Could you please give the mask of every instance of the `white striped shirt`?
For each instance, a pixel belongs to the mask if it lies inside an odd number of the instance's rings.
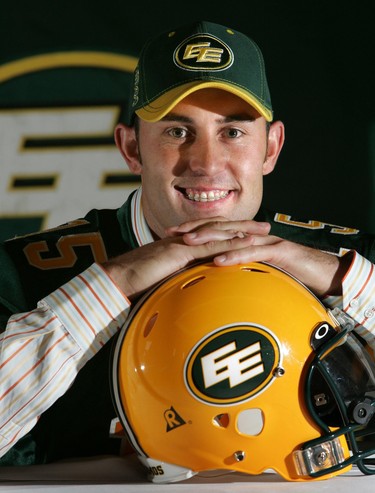
[[[4,454],[15,442],[23,436],[36,424],[38,417],[66,392],[74,380],[78,372],[121,327],[127,318],[130,304],[126,297],[111,280],[99,265],[93,264],[90,268],[83,272],[42,300],[36,309],[28,313],[13,315],[9,320],[6,330],[0,337],[1,352],[0,363],[0,456]]]
[[[375,331],[375,278],[374,265],[368,260],[364,258],[356,252],[353,252],[353,259],[350,267],[344,278],[342,287],[343,293],[343,297],[327,297],[323,302],[331,308],[338,307],[344,310],[356,323],[356,331],[369,342],[370,345],[375,349],[374,339]]]
[[[93,263],[91,267],[43,299],[35,310],[28,313],[14,315],[9,320],[6,330],[0,337],[0,457],[4,454],[35,425],[40,415],[68,390],[79,371],[122,326],[127,318],[131,303],[99,265]],[[343,282],[343,297],[329,297],[325,301],[328,306],[341,306],[358,324],[357,330],[368,339],[375,334],[375,276],[373,264],[359,255],[355,253],[352,264]],[[141,189],[134,196],[132,202],[132,226],[140,246],[153,241],[152,236],[144,217],[140,201]]]

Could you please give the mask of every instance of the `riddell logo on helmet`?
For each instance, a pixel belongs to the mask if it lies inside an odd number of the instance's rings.
[[[211,35],[205,34],[193,36],[183,41],[176,49],[174,53],[174,60],[177,66],[186,70],[198,70],[215,71],[227,69],[232,65],[234,59],[232,51],[223,41]]]
[[[185,422],[172,406],[164,412],[164,417],[166,421],[167,425],[167,427],[166,431],[168,432],[176,428],[186,424]]]
[[[280,364],[280,346],[278,340],[266,328],[254,325],[241,324],[234,326],[224,327],[213,333],[198,343],[189,356],[185,368],[185,380],[189,390],[199,400],[219,405],[226,404],[234,404],[252,398],[273,381],[275,368]]]

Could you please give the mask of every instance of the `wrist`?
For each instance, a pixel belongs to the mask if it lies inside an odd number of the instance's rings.
[[[350,251],[344,255],[338,258],[338,265],[336,271],[333,276],[331,284],[326,294],[328,296],[342,296],[342,289],[343,281],[349,269],[353,259],[353,252]]]

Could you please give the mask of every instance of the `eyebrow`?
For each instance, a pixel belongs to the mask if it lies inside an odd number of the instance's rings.
[[[164,121],[168,122],[169,121],[177,121],[185,123],[191,123],[192,121],[193,120],[189,118],[181,115],[176,114],[171,112],[172,113],[168,113],[167,115],[160,119],[160,121]]]
[[[229,122],[244,121],[253,122],[255,121],[255,117],[245,113],[244,114],[240,114],[230,115],[226,116],[223,120],[223,122]]]
[[[220,123],[245,122],[251,122],[255,121],[255,117],[245,113],[241,114],[228,115],[222,118],[217,120],[219,124]],[[194,122],[191,118],[171,112],[164,116],[160,121],[172,122],[175,121],[183,123],[192,123]]]

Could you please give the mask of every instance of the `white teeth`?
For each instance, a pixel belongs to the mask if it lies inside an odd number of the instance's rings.
[[[207,191],[200,192],[191,190],[187,190],[187,195],[190,200],[193,200],[199,202],[215,201],[218,200],[225,198],[229,193],[229,191],[217,190],[213,190],[206,192]]]

